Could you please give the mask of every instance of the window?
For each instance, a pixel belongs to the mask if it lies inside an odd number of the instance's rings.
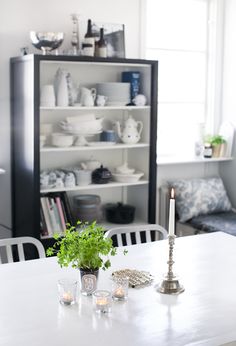
[[[145,40],[146,44],[145,50],[147,59],[159,60],[158,91],[158,139],[157,152],[158,156],[181,156],[190,157],[194,155],[194,144],[200,138],[202,125],[206,125],[211,122],[211,113],[215,111],[209,102],[213,92],[209,93],[210,84],[208,79],[213,77],[209,70],[209,60],[214,65],[210,48],[212,45],[208,38],[213,38],[212,31],[212,17],[216,12],[213,11],[212,2],[217,2],[217,0],[146,0],[146,36]]]

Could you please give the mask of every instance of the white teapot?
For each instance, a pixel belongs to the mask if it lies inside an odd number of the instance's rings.
[[[135,144],[139,142],[141,134],[143,127],[143,123],[140,121],[135,121],[131,115],[130,114],[127,120],[126,120],[122,132],[121,129],[120,122],[118,121],[116,122],[117,128],[117,132],[119,137],[123,143],[130,144]]]
[[[101,162],[93,159],[91,158],[90,160],[83,162],[80,163],[81,167],[85,170],[90,170],[92,171],[100,167],[101,166]]]

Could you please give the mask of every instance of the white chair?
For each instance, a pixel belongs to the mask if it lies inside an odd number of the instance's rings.
[[[18,237],[14,238],[0,239],[0,249],[2,248],[6,249],[5,250],[3,254],[0,250],[0,264],[2,264],[3,263],[2,259],[6,260],[4,263],[11,263],[14,262],[13,251],[12,245],[13,246],[17,247],[17,250],[19,261],[25,261],[25,254],[23,245],[26,244],[31,244],[35,246],[38,252],[39,259],[40,258],[45,258],[45,251],[43,246],[41,242],[33,237],[29,237],[25,236],[27,237]]]
[[[113,228],[108,231],[107,230],[106,237],[109,238],[116,236],[117,238],[117,245],[120,246],[126,245],[139,244],[143,242],[149,242],[158,240],[162,239],[166,239],[168,235],[167,231],[161,226],[157,224],[147,224],[145,225],[125,226],[121,227]],[[155,237],[151,237],[151,233],[153,233]]]

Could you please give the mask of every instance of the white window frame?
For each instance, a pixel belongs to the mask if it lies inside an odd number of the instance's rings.
[[[206,74],[206,84],[205,107],[205,127],[206,133],[213,134],[218,133],[222,118],[222,98],[223,66],[224,29],[224,24],[225,0],[201,0],[208,2],[208,18],[209,18],[207,30],[207,51]],[[140,42],[139,49],[141,58],[146,58],[146,22],[147,0],[140,0],[140,19],[139,17],[140,30],[139,34],[140,38]]]

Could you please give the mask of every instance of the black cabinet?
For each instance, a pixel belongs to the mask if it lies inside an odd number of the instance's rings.
[[[130,59],[91,58],[87,57],[29,55],[11,59],[11,118],[12,140],[12,223],[14,236],[22,236],[29,235],[47,241],[51,236],[40,237],[40,198],[44,193],[66,192],[70,201],[75,194],[90,193],[100,195],[103,204],[121,202],[134,205],[136,209],[135,223],[155,223],[156,205],[156,144],[157,122],[157,85],[158,63],[154,61]],[[147,104],[143,106],[110,105],[102,107],[85,107],[80,105],[64,107],[40,107],[40,90],[43,85],[52,84],[58,68],[66,69],[79,86],[96,87],[96,83],[111,82],[121,82],[122,72],[131,71],[139,71],[141,78],[141,93],[147,97]],[[92,114],[104,118],[104,123],[118,121],[122,124],[130,113],[135,120],[144,123],[140,141],[136,144],[118,143],[112,146],[73,146],[64,148],[54,147],[49,142],[46,146],[40,147],[40,127],[42,123],[50,123],[58,132],[58,124],[67,117],[71,117],[81,114]],[[42,170],[66,168],[87,160],[92,157],[101,162],[112,171],[126,160],[130,166],[144,173],[142,179],[136,182],[126,183],[112,181],[107,184],[101,185],[76,186],[72,188],[56,188],[40,190],[40,174]],[[104,221],[105,227],[110,228],[115,226]]]

